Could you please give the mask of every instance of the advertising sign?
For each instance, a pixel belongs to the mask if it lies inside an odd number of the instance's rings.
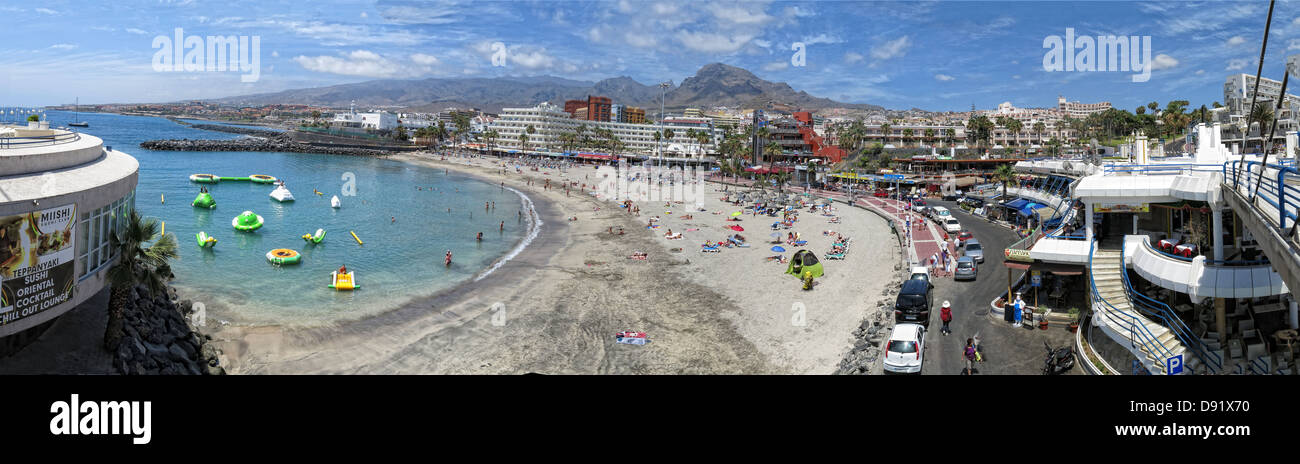
[[[1149,212],[1149,204],[1144,203],[1135,205],[1119,204],[1093,203],[1093,213],[1145,213]]]
[[[75,282],[75,242],[76,205],[71,204],[13,216],[0,217],[0,327],[38,313],[70,299]]]

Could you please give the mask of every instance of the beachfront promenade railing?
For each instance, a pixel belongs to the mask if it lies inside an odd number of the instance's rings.
[[[1146,164],[1112,163],[1108,163],[1103,166],[1103,175],[1115,175],[1119,174],[1138,175],[1172,175],[1189,174],[1193,172],[1219,172],[1222,167],[1218,164],[1172,163]]]
[[[1237,160],[1223,163],[1221,167],[1225,182],[1249,200],[1257,211],[1284,232],[1283,237],[1292,235],[1288,228],[1294,228],[1300,214],[1300,173],[1296,168],[1270,163],[1266,165],[1259,161],[1247,161]]]
[[[0,148],[9,149],[14,149],[31,147],[46,146],[72,142],[76,141],[80,139],[80,134],[73,132],[63,132],[45,136],[2,137],[0,137]]]

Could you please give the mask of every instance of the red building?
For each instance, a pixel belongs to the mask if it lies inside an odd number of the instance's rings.
[[[820,158],[831,164],[839,162],[845,158],[846,152],[842,149],[834,145],[827,143],[822,136],[816,134],[813,128],[813,120],[809,112],[796,112],[792,115],[798,123],[797,129],[802,138],[805,145],[810,149],[813,157]]]
[[[595,121],[610,122],[611,118],[612,101],[610,98],[601,96],[588,96],[587,100],[566,100],[563,111],[567,112],[576,119]],[[584,117],[578,116],[578,109],[585,108],[586,112]]]

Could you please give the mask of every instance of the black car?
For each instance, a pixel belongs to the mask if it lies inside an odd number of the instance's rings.
[[[895,304],[895,322],[908,322],[917,323],[928,327],[929,319],[933,296],[931,291],[933,286],[927,281],[916,279],[909,279],[903,283]]]

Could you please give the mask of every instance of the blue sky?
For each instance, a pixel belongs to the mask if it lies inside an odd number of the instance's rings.
[[[39,2],[3,1],[0,6],[6,25],[1,32],[0,106],[70,103],[154,102],[248,94],[386,78],[473,77],[551,75],[589,81],[625,75],[647,84],[670,79],[677,83],[713,61],[743,67],[766,79],[785,82],[817,96],[900,109],[959,110],[990,108],[1006,100],[1020,106],[1054,106],[1057,94],[1088,103],[1105,100],[1127,110],[1153,100],[1187,99],[1196,105],[1222,100],[1222,84],[1229,74],[1255,71],[1268,2],[892,2],[762,2],[447,0],[315,1],[309,2],[172,0],[101,2],[47,0]],[[1129,72],[1045,72],[1043,38],[1063,34],[1070,27],[1079,35],[1151,36],[1154,67],[1149,82],[1133,83]],[[155,36],[171,37],[178,26],[188,35],[259,36],[261,44],[261,72],[257,82],[241,82],[238,72],[157,72],[152,66]],[[1264,75],[1281,79],[1285,55],[1300,52],[1300,3],[1277,3]],[[494,42],[507,46],[506,66],[492,66]],[[793,42],[806,45],[804,66],[791,66]]]

